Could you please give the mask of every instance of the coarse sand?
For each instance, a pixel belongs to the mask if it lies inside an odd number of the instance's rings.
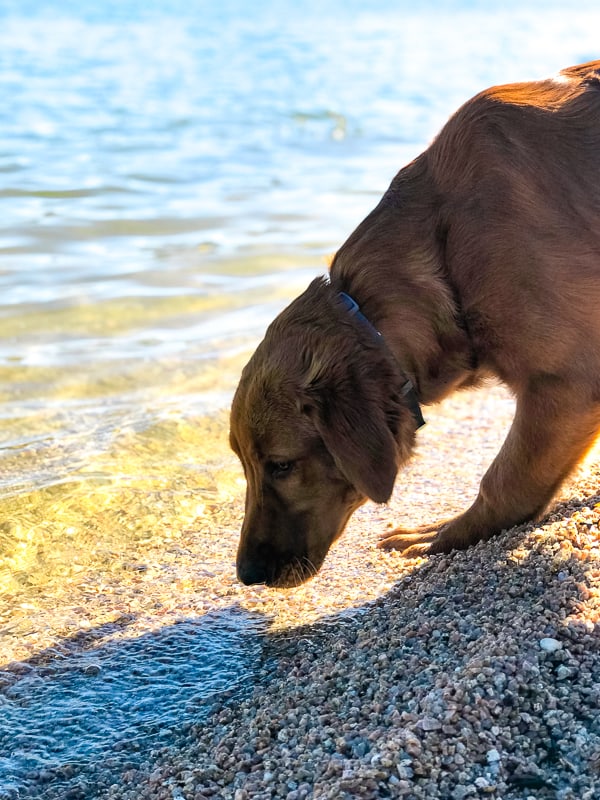
[[[463,552],[412,560],[376,549],[377,538],[389,525],[417,525],[458,512],[474,498],[481,475],[496,453],[513,416],[513,401],[503,389],[495,387],[461,395],[426,413],[428,424],[419,435],[419,455],[399,477],[390,507],[366,506],[358,511],[319,574],[305,586],[288,591],[239,586],[233,574],[237,530],[243,511],[243,489],[232,499],[225,529],[202,545],[213,566],[212,604],[216,608],[231,605],[270,620],[253,685],[235,688],[206,718],[184,723],[164,745],[151,751],[145,761],[103,778],[101,768],[60,796],[47,787],[46,798],[100,797],[115,800],[198,800],[209,797],[239,800],[326,798],[466,798],[590,800],[600,797],[600,462],[597,448],[565,488],[542,523],[520,526]],[[187,555],[178,566],[185,572]]]

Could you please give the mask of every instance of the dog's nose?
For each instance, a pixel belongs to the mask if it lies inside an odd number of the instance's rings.
[[[261,584],[266,582],[267,578],[267,574],[266,565],[257,559],[258,560],[246,560],[238,562],[237,567],[237,575],[239,580],[246,585]]]

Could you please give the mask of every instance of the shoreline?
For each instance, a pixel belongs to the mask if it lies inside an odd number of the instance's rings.
[[[399,477],[390,506],[360,508],[314,580],[295,590],[278,591],[238,585],[234,573],[235,546],[243,509],[238,485],[230,500],[212,506],[186,530],[173,531],[171,539],[155,543],[144,565],[133,558],[96,608],[100,629],[85,626],[85,607],[58,609],[72,635],[49,646],[46,663],[65,675],[74,666],[96,682],[110,674],[111,657],[128,673],[162,646],[167,671],[200,662],[210,641],[243,659],[231,673],[231,690],[224,688],[192,710],[186,706],[145,743],[131,738],[102,749],[90,762],[34,773],[18,793],[0,792],[1,799],[88,800],[199,800],[210,796],[246,800],[269,798],[466,798],[592,800],[600,783],[600,544],[600,463],[596,454],[577,474],[541,525],[527,524],[458,554],[411,560],[376,549],[377,537],[391,524],[414,525],[460,511],[475,493],[481,474],[499,447],[512,413],[512,399],[498,387],[462,395],[430,411],[416,458]],[[174,671],[171,686],[157,684],[156,702],[195,675]],[[231,614],[241,622],[231,641],[223,633]]]

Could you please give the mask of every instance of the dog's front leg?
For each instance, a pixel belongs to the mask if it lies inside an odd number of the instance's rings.
[[[449,552],[454,549],[464,549],[480,540],[487,540],[496,533],[527,521],[540,518],[561,484],[593,444],[600,429],[600,406],[586,395],[586,388],[555,378],[544,377],[533,382],[530,389],[518,398],[515,418],[503,447],[483,478],[477,499],[465,513],[445,523],[411,532],[396,530],[384,537],[380,543],[381,548],[402,550],[407,557]]]

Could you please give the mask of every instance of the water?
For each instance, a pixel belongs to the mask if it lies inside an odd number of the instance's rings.
[[[182,706],[184,719],[194,719],[200,702],[247,678],[256,655],[255,624],[226,606],[214,586],[231,581],[232,563],[214,555],[214,541],[225,532],[234,540],[243,488],[238,468],[226,447],[227,407],[241,367],[271,318],[325,266],[328,257],[375,203],[399,167],[419,153],[457,105],[486,85],[553,74],[564,66],[596,58],[600,13],[592,1],[565,12],[559,2],[409,2],[340,0],[248,3],[236,0],[218,2],[45,2],[0,0],[0,491],[0,670],[4,675],[1,725],[0,788],[26,785],[28,771],[95,757],[138,730],[167,729]],[[132,662],[144,651],[152,673],[166,635],[171,668],[160,691],[132,675]],[[85,653],[67,643],[87,623],[100,676],[80,671]],[[139,699],[113,714],[104,713],[107,686],[115,703],[131,692]],[[200,556],[196,571],[177,566],[177,551]],[[93,729],[79,728],[79,714],[96,718]],[[103,641],[107,630],[119,643],[118,655]],[[220,606],[216,623],[201,614]],[[120,625],[125,606],[132,624]]]

